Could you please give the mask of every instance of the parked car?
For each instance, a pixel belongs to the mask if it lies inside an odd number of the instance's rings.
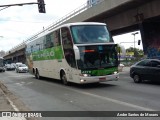
[[[135,83],[139,83],[143,81],[144,80],[148,80],[152,81],[156,80],[160,80],[160,60],[156,59],[145,59],[143,60],[142,60],[138,62],[130,67],[130,77],[133,78],[133,79]]]
[[[23,63],[20,62],[19,62],[15,63],[15,65],[16,67],[21,64]]]
[[[11,63],[11,64],[14,68],[15,70],[16,66],[16,63]]]
[[[5,64],[5,68],[7,71],[10,70],[14,70],[16,68],[11,64]]]
[[[28,67],[24,64],[18,64],[16,68],[16,72],[19,72],[17,73],[22,72],[28,72]]]
[[[2,66],[0,66],[0,72],[5,72],[5,68]]]
[[[21,62],[17,62],[16,64],[15,62],[15,71],[17,69],[18,65],[23,64]]]

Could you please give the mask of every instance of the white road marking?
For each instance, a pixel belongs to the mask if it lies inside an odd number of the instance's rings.
[[[29,83],[25,82],[17,82],[19,83],[14,83],[19,86],[20,86],[32,84],[34,82],[27,82]]]
[[[3,94],[12,107],[15,111],[19,111],[19,109],[15,106],[17,105],[13,105],[15,104],[9,99],[11,98],[7,97],[7,95],[2,91]],[[2,117],[3,120],[28,120],[26,118],[20,117]]]
[[[10,76],[5,76],[8,77],[18,77],[16,78],[21,77],[27,77],[25,76],[30,77],[35,77],[32,75],[12,75]]]

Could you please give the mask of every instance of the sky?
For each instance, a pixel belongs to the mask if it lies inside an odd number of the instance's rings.
[[[123,45],[125,49],[132,47],[134,47],[134,40],[135,42],[135,48],[142,49],[143,51],[143,47],[141,46],[143,46],[142,41],[140,43],[140,45],[138,45],[138,40],[141,40],[142,40],[140,31],[132,31],[134,32],[130,32],[125,34],[114,36],[113,35],[114,42],[121,45],[122,47]],[[134,35],[131,34],[136,33],[138,32],[139,33],[135,35],[135,38]]]
[[[0,6],[0,50],[8,51],[21,43],[32,36],[33,35],[41,31],[42,29],[47,27],[59,19],[65,16],[83,5],[88,1],[86,0],[44,0],[45,2],[46,13],[39,13],[38,10],[38,5],[33,5],[15,6],[4,9]],[[126,49],[127,48],[132,46],[133,48],[133,43],[120,43],[121,42],[127,42],[133,40],[134,42],[134,38],[132,34],[130,33],[127,34],[119,36],[114,36],[113,38],[115,41],[115,43],[119,43],[122,45],[124,45]],[[22,3],[37,2],[37,0],[0,0],[0,5],[17,4]],[[135,40],[141,39],[140,34],[136,34]],[[135,46],[138,47],[142,49],[142,46]]]
[[[85,4],[87,0],[44,0],[45,2],[46,13],[39,13],[38,10],[38,5],[34,5],[16,6],[10,7],[3,10],[1,10],[2,9],[4,8],[0,7],[0,52],[1,50],[8,51],[17,45],[21,43],[27,39],[28,38],[37,33],[43,29],[43,27],[46,27],[50,25],[59,19],[63,17],[71,12],[76,9]],[[37,0],[0,0],[0,5],[16,4],[21,3],[37,2]]]

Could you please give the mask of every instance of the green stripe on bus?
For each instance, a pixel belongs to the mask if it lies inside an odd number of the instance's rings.
[[[90,74],[92,76],[101,76],[113,74],[116,70],[118,73],[118,67],[114,67],[112,68],[103,69],[93,70],[81,70],[81,73],[84,74]]]
[[[61,46],[57,46],[57,47],[50,48],[42,50],[32,53],[33,59],[33,61],[48,60],[59,59],[60,61],[63,57],[63,53],[62,48]]]

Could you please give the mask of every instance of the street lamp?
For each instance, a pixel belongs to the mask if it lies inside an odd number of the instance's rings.
[[[137,32],[131,34],[134,36],[134,58],[135,56],[135,35],[139,33]]]

